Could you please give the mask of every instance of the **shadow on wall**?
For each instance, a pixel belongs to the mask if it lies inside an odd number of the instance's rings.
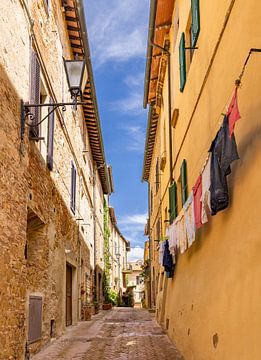
[[[26,278],[24,254],[24,250],[26,235],[26,214],[25,199],[26,187],[23,177],[27,164],[26,158],[21,157],[20,150],[20,99],[4,68],[0,64],[0,95],[1,99],[0,106],[0,190],[1,194],[0,203],[0,246],[1,250],[0,255],[0,271],[1,275],[0,286],[0,296],[1,300],[0,313],[0,340],[1,354],[2,358],[14,358],[19,359],[24,354],[25,340],[25,318]],[[19,343],[16,339],[20,339]]]

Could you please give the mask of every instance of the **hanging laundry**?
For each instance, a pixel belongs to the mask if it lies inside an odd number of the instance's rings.
[[[199,229],[202,225],[201,219],[202,209],[202,204],[201,200],[202,192],[202,175],[200,174],[193,189],[193,193],[194,201],[193,200],[194,207],[194,211],[195,223],[196,229]]]
[[[185,223],[184,210],[182,209],[179,214],[178,218],[176,220],[177,232],[177,236],[178,246],[181,254],[182,254],[186,251],[187,247],[187,240]]]
[[[172,277],[173,272],[174,268],[173,259],[171,253],[170,255],[169,247],[169,243],[167,239],[165,242],[165,244],[163,258],[163,265],[165,269],[165,272],[167,272],[169,276],[166,277]]]
[[[226,116],[227,114],[229,126],[229,131],[230,137],[231,137],[234,131],[235,124],[237,120],[239,120],[241,116],[239,110],[238,105],[237,92],[237,88],[236,88],[230,104]]]
[[[193,197],[193,192],[191,192],[189,196],[184,205],[184,211],[185,223],[187,238],[188,243],[188,247],[190,247],[195,240],[195,234],[196,230],[195,225],[194,208]]]
[[[162,241],[161,243],[160,241],[159,248],[159,263],[162,267],[163,265],[163,258],[165,247],[165,242],[167,241]]]
[[[169,249],[172,256],[173,256],[174,258],[177,253],[177,230],[176,221],[174,221],[169,227]]]
[[[208,220],[208,215],[209,215],[211,211],[210,198],[210,187],[211,183],[210,178],[211,158],[211,154],[210,154],[207,159],[202,172],[202,194],[201,198],[202,206],[201,220],[202,224],[204,224],[209,221]]]
[[[228,120],[227,116],[225,116],[221,127],[212,143],[209,151],[212,153],[211,162],[211,184],[210,188],[211,198],[211,215],[215,215],[219,211],[223,210],[228,206],[229,202],[229,196],[226,176],[230,174],[231,172],[230,164],[235,160],[239,159],[235,138],[233,133],[231,137],[230,136]]]

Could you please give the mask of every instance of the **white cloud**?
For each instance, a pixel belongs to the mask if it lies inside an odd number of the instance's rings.
[[[144,214],[137,214],[131,215],[121,216],[118,221],[118,224],[125,224],[123,225],[130,224],[139,225],[143,224],[143,226],[144,226],[147,220],[147,213],[142,213]]]
[[[131,215],[121,216],[117,222],[120,229],[122,233],[123,233],[127,240],[129,240],[132,248],[131,253],[134,254],[138,253],[140,256],[141,252],[143,255],[143,245],[145,240],[144,233],[144,227],[147,220],[147,213],[143,213],[145,214],[135,214]]]
[[[86,4],[86,13],[88,21],[88,26],[89,36],[91,40],[92,48],[92,55],[96,65],[100,66],[111,60],[116,61],[126,61],[132,58],[144,57],[146,52],[146,44],[148,20],[149,0],[112,0],[108,1],[102,0],[89,0]]]
[[[135,261],[141,259],[143,260],[144,256],[144,249],[139,247],[134,247],[134,249],[133,247],[128,255],[128,261]]]

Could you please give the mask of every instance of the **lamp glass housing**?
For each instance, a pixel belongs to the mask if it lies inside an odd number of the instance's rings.
[[[71,94],[75,96],[81,95],[84,90],[87,80],[88,76],[87,75],[87,71],[86,64],[85,60],[64,60],[64,64],[68,83]]]

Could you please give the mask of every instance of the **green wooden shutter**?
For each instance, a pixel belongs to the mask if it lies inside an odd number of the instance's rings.
[[[177,189],[176,182],[172,182],[174,183],[169,187],[169,205],[170,221],[170,225],[173,221],[177,216]]]
[[[187,199],[187,164],[185,159],[184,159],[181,166],[181,184],[182,200],[182,204],[183,206]]]
[[[180,76],[180,91],[183,92],[186,81],[186,66],[185,41],[185,35],[186,34],[182,33],[179,45],[179,58]]]
[[[191,33],[192,39],[192,47],[195,47],[200,30],[200,21],[199,4],[199,0],[191,0],[191,4],[192,20],[192,29]]]

